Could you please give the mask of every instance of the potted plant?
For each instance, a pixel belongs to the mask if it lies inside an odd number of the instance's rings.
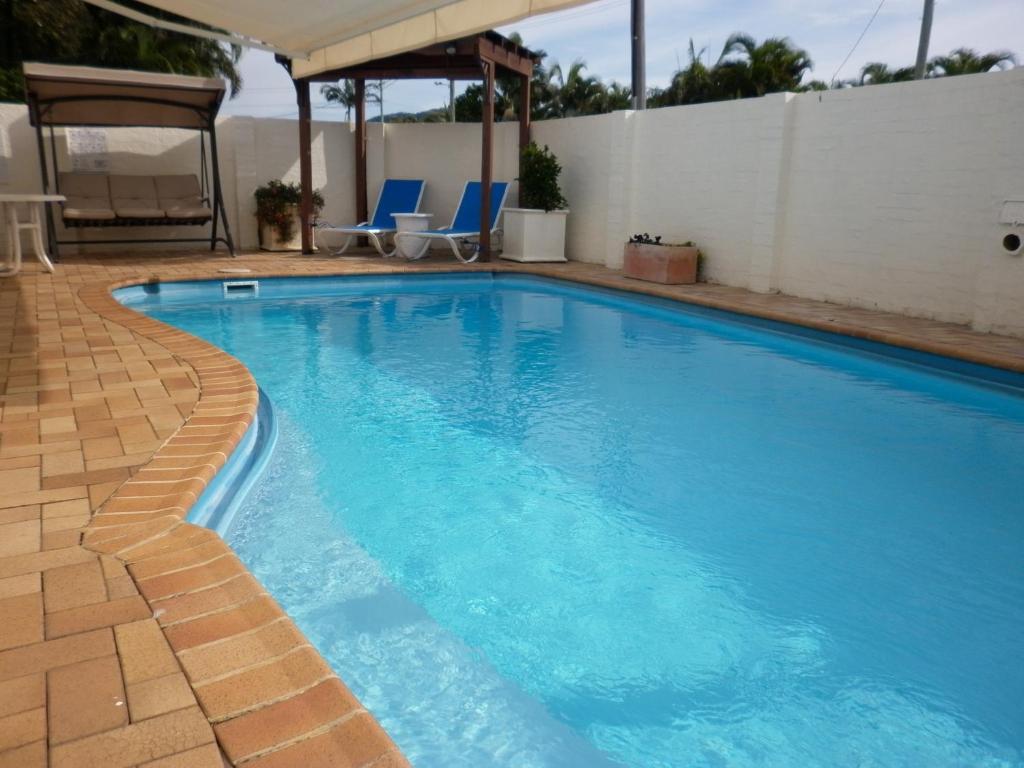
[[[635,235],[629,239],[624,251],[623,274],[628,277],[664,284],[691,284],[696,282],[703,266],[703,257],[700,251],[691,240],[682,244],[663,243],[661,236],[652,237],[647,233]]]
[[[272,251],[292,251],[301,249],[301,228],[299,214],[299,208],[301,201],[301,186],[296,183],[287,184],[278,180],[273,180],[257,188],[255,192],[259,242],[261,249]],[[319,215],[325,205],[320,191],[313,190],[313,213],[314,219]]]
[[[518,178],[523,208],[505,208],[504,213],[504,234],[502,258],[523,262],[565,262],[565,234],[566,218],[569,212],[559,185],[559,177],[562,169],[556,157],[547,146],[540,147],[532,141],[523,151],[520,158],[520,173]]]

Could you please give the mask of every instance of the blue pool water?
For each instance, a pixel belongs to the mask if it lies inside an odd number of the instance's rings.
[[[998,384],[715,314],[528,278],[476,277],[261,281],[261,298],[221,300],[218,283],[127,294],[124,301],[224,347],[247,364],[274,405],[281,437],[267,470],[243,505],[229,534],[230,542],[417,766],[1024,766],[1024,398],[1011,376]]]

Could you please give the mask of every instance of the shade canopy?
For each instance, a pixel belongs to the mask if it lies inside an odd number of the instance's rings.
[[[293,59],[292,76],[298,79],[398,54],[484,31],[492,27],[510,24],[530,16],[583,4],[590,0],[290,0],[286,3],[279,0],[146,0],[146,4],[209,26],[239,34],[270,44]]]
[[[23,65],[28,101],[36,107],[29,112],[32,123],[51,126],[158,127],[202,129],[209,128],[218,111],[225,94],[225,83],[219,79],[111,69],[28,63]]]

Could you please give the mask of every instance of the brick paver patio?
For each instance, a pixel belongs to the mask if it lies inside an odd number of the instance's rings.
[[[409,266],[391,261],[250,254],[235,260],[203,253],[67,258],[52,276],[31,265],[17,278],[0,278],[0,768],[46,766],[254,766],[405,766],[394,744],[217,535],[184,522],[187,511],[245,431],[256,405],[256,385],[241,363],[203,342],[121,307],[108,294],[115,283],[224,276],[217,269],[247,267],[256,275],[326,274],[455,269],[531,271],[783,320],[1024,371],[1024,340],[972,332],[959,326],[717,286],[660,287],[630,280],[592,265],[461,265],[434,262]]]

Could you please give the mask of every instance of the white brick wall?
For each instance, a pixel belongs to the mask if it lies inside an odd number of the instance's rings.
[[[534,139],[551,147],[563,165],[563,188],[570,205],[567,246],[569,258],[620,267],[623,241],[632,233],[646,231],[670,241],[695,240],[706,254],[709,279],[727,284],[970,324],[977,329],[1024,336],[1024,258],[1005,255],[999,245],[1008,228],[997,223],[1002,200],[1024,198],[1024,71],[817,93],[773,95],[758,99],[535,123]],[[465,180],[479,174],[480,134],[477,125],[369,125],[369,200],[372,207],[381,180],[388,176],[427,178],[423,209],[447,225]],[[225,196],[234,234],[244,248],[256,245],[253,190],[268,179],[298,180],[297,129],[293,120],[226,118],[219,121]],[[353,136],[346,124],[313,123],[313,181],[326,197],[325,218],[338,223],[355,220]],[[108,132],[113,172],[172,172],[196,167],[198,148],[194,133],[121,129]],[[38,190],[35,140],[23,106],[0,104],[0,129],[9,131],[8,179],[0,190]],[[496,128],[495,177],[515,180],[517,126],[505,123]],[[70,166],[61,132],[57,132],[62,168]]]
[[[794,100],[792,152],[787,175],[787,202],[783,209],[785,235],[776,258],[780,266],[776,289],[797,295],[972,324],[975,328],[1024,335],[1024,261],[1003,254],[999,244],[1007,229],[997,223],[1002,200],[1024,195],[1024,71],[796,96]]]

